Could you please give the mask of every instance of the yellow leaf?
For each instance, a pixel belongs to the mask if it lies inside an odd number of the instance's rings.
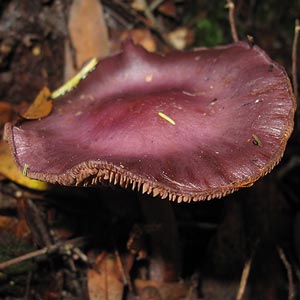
[[[40,181],[31,179],[23,175],[22,173],[16,165],[11,155],[11,153],[9,147],[7,143],[3,141],[0,141],[0,174],[1,174],[10,180],[28,188],[38,190],[46,190],[50,187],[47,183]]]
[[[38,95],[25,113],[21,114],[22,117],[26,119],[39,119],[48,116],[52,110],[53,102],[52,104],[51,94],[50,90],[46,87],[44,87],[39,93]]]

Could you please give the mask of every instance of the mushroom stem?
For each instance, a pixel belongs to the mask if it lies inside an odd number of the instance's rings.
[[[151,259],[150,262],[150,278],[158,282],[169,282],[177,280],[180,266],[179,267],[180,261],[179,240],[175,217],[171,203],[168,201],[163,201],[157,198],[153,198],[147,195],[140,195],[139,200],[142,212],[144,216],[145,223],[149,225],[152,224],[158,225],[158,229],[150,232]]]

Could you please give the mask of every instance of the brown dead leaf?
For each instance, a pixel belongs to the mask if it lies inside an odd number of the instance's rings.
[[[23,118],[32,120],[35,119],[39,119],[48,116],[52,110],[53,104],[52,99],[50,99],[51,94],[50,90],[46,87],[44,87],[39,93],[32,104],[30,106],[25,113],[21,114]]]
[[[173,300],[188,299],[189,294],[192,283],[190,282],[177,281],[175,282],[157,282],[153,280],[147,280],[137,279],[134,281],[134,285],[137,292],[138,296],[144,300],[149,299],[149,294],[151,295],[152,299],[157,300]],[[190,299],[194,300],[194,298]]]
[[[150,52],[155,52],[157,49],[157,45],[155,40],[153,36],[149,30],[145,29],[134,29],[132,30],[126,31],[121,34],[120,40],[123,41],[127,39],[132,39],[132,41],[136,44],[140,45],[145,49]]]
[[[160,285],[157,281],[153,280],[141,279],[136,279],[134,282],[135,289],[137,290],[137,291],[139,295],[145,288],[150,286],[158,289]]]
[[[110,50],[109,43],[108,32],[104,17],[103,9],[100,1],[96,0],[74,0],[71,7],[68,26],[72,45],[75,52],[75,64],[77,68],[74,68],[74,62],[72,58],[72,52],[68,43],[65,44],[65,81],[74,76],[76,72],[80,69],[85,62],[94,57],[104,57],[108,55]]]
[[[1,140],[0,141],[0,174],[12,181],[32,189],[41,190],[45,190],[49,189],[47,183],[36,180],[33,180],[23,175],[21,171],[16,165],[11,155],[11,153],[8,145],[5,141]]]
[[[3,231],[8,231],[18,223],[17,218],[13,217],[4,216],[0,216],[0,234]]]
[[[152,286],[146,286],[139,294],[139,300],[162,300],[161,296],[157,288],[156,288]]]
[[[169,0],[164,2],[158,7],[158,11],[163,14],[167,16],[174,17],[175,19],[176,15],[176,6],[174,2],[174,1]]]
[[[62,297],[62,293],[64,286],[65,276],[63,271],[59,271],[54,275],[56,276],[51,276],[50,281],[50,282],[46,291],[44,297],[45,300],[60,300]]]
[[[23,239],[27,240],[30,235],[30,230],[24,218],[19,216],[17,219],[17,217],[7,216],[0,216],[0,235],[2,235],[5,231],[5,233],[9,233],[15,237],[19,239]]]
[[[100,264],[96,266],[98,270],[90,269],[88,271],[88,284],[89,300],[100,300],[104,299],[115,300],[122,300],[124,286],[120,279],[120,275],[118,269],[118,265],[116,257],[113,255],[106,255],[103,259],[103,255],[100,254],[101,258],[99,263]]]
[[[15,227],[15,236],[20,239],[27,239],[30,235],[31,232],[29,227],[25,219],[23,219],[23,218],[19,220]]]
[[[239,281],[236,279],[226,280],[226,281],[218,279],[206,279],[206,278],[202,280],[201,285],[202,294],[203,294],[205,299],[210,300],[227,300],[236,299],[236,294],[239,288]],[[250,292],[249,294],[250,290],[249,288],[244,295],[243,300],[247,300],[251,299]]]
[[[139,11],[143,12],[145,9],[145,4],[144,0],[135,0],[131,3],[131,7],[136,10]]]
[[[0,235],[2,235],[4,231],[5,232],[7,233],[8,232],[14,236],[20,239],[25,239],[29,236],[30,232],[30,230],[26,222],[23,218],[18,218],[9,216],[0,216]]]
[[[5,123],[10,121],[13,115],[13,108],[11,104],[7,102],[2,102],[1,100],[0,105],[0,126],[4,125]]]

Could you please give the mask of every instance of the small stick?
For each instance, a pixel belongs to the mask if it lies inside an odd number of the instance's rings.
[[[115,252],[116,260],[117,260],[117,264],[119,268],[123,278],[123,283],[128,286],[129,290],[129,291],[133,291],[133,287],[132,287],[128,272],[125,268],[124,266],[118,250],[116,248]]]
[[[238,291],[236,298],[236,300],[242,300],[245,292],[246,286],[247,284],[250,271],[252,262],[252,258],[249,258],[251,259],[247,260],[244,266],[241,277],[240,282],[240,283]]]
[[[164,2],[167,0],[154,0],[149,6],[150,10],[153,11],[158,7]]]
[[[294,298],[294,294],[293,275],[292,269],[291,265],[287,259],[287,258],[283,250],[280,246],[277,246],[277,250],[280,258],[287,272],[288,282],[289,287],[288,292],[288,300],[293,300]]]
[[[112,11],[113,11],[120,16],[125,19],[126,18],[130,24],[136,24],[140,22],[147,28],[154,32],[161,41],[167,46],[171,49],[175,47],[169,42],[164,33],[165,31],[164,27],[156,20],[149,6],[146,1],[147,0],[143,0],[142,4],[144,5],[144,14],[146,18],[137,13],[134,9],[130,8],[127,4],[122,1],[114,0],[102,0],[103,5],[107,7]]]
[[[26,219],[30,229],[37,239],[37,242],[42,246],[49,246],[53,244],[53,240],[50,234],[46,223],[42,216],[40,211],[37,205],[30,199],[28,197],[25,201],[27,205],[27,213],[31,213],[29,215]]]
[[[297,68],[297,48],[299,36],[300,28],[299,21],[297,18],[295,22],[295,27],[293,43],[292,50],[292,75],[293,87],[296,100],[297,101],[299,101],[298,96],[299,95],[298,91],[298,87]]]
[[[78,247],[74,247],[76,248],[73,248],[72,253],[73,251],[73,257],[77,256],[79,259],[85,263],[88,263],[89,261],[87,255],[85,255]],[[74,258],[73,258],[74,260],[76,259]]]
[[[142,6],[143,4],[144,12],[145,15],[151,23],[152,27],[158,31],[161,35],[165,30],[160,25],[153,14],[152,11],[148,5],[147,1],[145,0],[141,0]]]
[[[229,19],[231,30],[231,34],[234,42],[238,42],[239,40],[236,28],[235,21],[235,6],[232,0],[227,0],[227,3],[225,7],[229,9]]]
[[[0,263],[0,270],[2,270],[13,265],[39,256],[52,253],[57,251],[62,247],[66,245],[75,245],[77,246],[82,245],[85,243],[86,239],[81,237],[82,238],[78,238],[74,239],[48,246],[43,248],[20,256],[10,260]]]

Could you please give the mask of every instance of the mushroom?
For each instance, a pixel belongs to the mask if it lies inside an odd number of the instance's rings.
[[[48,117],[32,121],[22,121],[15,125],[6,124],[5,135],[18,166],[31,178],[63,185],[94,185],[109,183],[178,202],[188,202],[222,197],[240,188],[251,186],[258,179],[269,172],[280,161],[293,128],[293,121],[296,104],[288,77],[283,68],[269,58],[261,48],[240,42],[210,49],[198,49],[188,52],[174,51],[163,56],[151,53],[127,41],[120,53],[100,61],[93,71],[86,73],[75,88],[62,95],[69,87],[56,91],[53,110]],[[161,204],[158,213],[169,218],[168,208]],[[144,212],[150,211],[148,198],[147,205],[142,205]],[[176,241],[176,232],[171,229],[173,235]],[[177,253],[168,256],[178,257]]]
[[[76,88],[57,99],[52,112],[48,117],[32,121],[25,121],[13,126],[7,123],[5,132],[18,166],[31,178],[63,185],[94,185],[105,182],[126,187],[178,202],[187,202],[222,197],[240,188],[250,186],[262,176],[269,172],[280,161],[293,128],[293,119],[296,105],[289,80],[283,68],[269,58],[261,48],[240,42],[210,49],[199,49],[189,52],[174,51],[164,56],[150,53],[130,42],[126,42],[121,53],[100,61],[96,68],[81,80]]]

